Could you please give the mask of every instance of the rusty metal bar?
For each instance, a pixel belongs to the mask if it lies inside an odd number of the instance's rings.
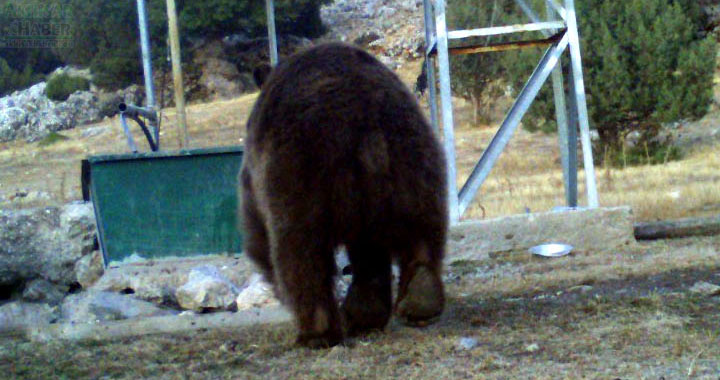
[[[474,45],[468,46],[450,47],[449,50],[451,55],[477,54],[477,53],[498,52],[534,47],[544,47],[552,44],[558,41],[563,36],[564,32],[545,39],[524,41],[520,41],[504,43],[498,43],[486,45]]]

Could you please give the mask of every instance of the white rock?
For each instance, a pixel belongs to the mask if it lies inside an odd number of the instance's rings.
[[[464,350],[471,350],[478,346],[479,343],[478,343],[477,339],[469,337],[461,337],[458,342],[458,347]]]
[[[188,280],[185,284],[177,289],[175,294],[179,305],[184,309],[199,311],[206,309],[230,309],[234,305],[240,290],[231,282],[214,266],[202,266],[191,269]]]
[[[535,352],[539,350],[540,348],[538,344],[536,343],[529,344],[531,345],[526,346],[525,350],[528,352]]]
[[[264,307],[278,305],[279,301],[275,297],[271,285],[262,279],[262,276],[258,274],[253,274],[248,281],[246,286],[236,298],[237,310],[244,310],[256,307]]]
[[[709,297],[716,296],[720,295],[720,286],[710,283],[702,281],[694,284],[690,289],[691,292],[698,293]]]

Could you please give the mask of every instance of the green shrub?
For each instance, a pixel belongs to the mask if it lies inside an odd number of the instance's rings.
[[[600,140],[596,156],[603,157],[605,152],[613,152],[611,156],[620,155],[624,151],[625,160],[634,155],[643,163],[663,162],[677,156],[670,147],[672,142],[648,143],[647,152],[643,144],[638,145],[637,152],[625,146],[625,138],[632,132],[639,132],[643,141],[657,141],[662,125],[680,120],[698,118],[705,114],[712,101],[712,91],[717,45],[704,31],[706,21],[695,0],[585,0],[576,2],[583,61],[583,67],[591,129],[597,130]],[[527,49],[503,54],[503,59],[485,59],[470,70],[473,75],[463,77],[463,70],[453,68],[466,87],[479,86],[496,83],[511,85],[515,94],[519,93],[543,53],[542,49]],[[556,130],[552,86],[549,79],[522,121],[525,129],[549,132]],[[516,7],[508,9],[504,6],[514,2],[507,0],[497,0],[504,23],[527,22],[527,18],[521,15]],[[545,8],[544,0],[530,0],[536,10]],[[566,68],[569,62],[566,54],[563,62]],[[490,89],[485,87],[480,92],[489,93]],[[452,0],[461,4],[468,0]],[[564,78],[567,91],[568,78]]]
[[[58,142],[63,141],[69,140],[69,137],[68,137],[57,132],[52,132],[46,136],[38,142],[38,145],[43,147],[52,145]]]
[[[11,93],[16,90],[24,89],[42,80],[42,75],[34,73],[30,65],[26,65],[22,71],[13,70],[4,59],[0,58],[0,97]]]
[[[89,89],[89,81],[85,78],[72,76],[65,74],[58,74],[53,76],[47,81],[46,94],[51,100],[58,101],[65,101],[72,94],[77,91],[85,91]]]

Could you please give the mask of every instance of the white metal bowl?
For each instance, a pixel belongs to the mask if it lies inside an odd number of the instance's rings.
[[[548,257],[559,257],[564,256],[571,252],[574,246],[562,243],[547,243],[531,247],[529,250],[530,253],[541,256]]]

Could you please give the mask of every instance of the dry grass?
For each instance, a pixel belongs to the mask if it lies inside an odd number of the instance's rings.
[[[716,145],[690,146],[683,160],[664,165],[629,167],[625,169],[595,168],[601,206],[631,205],[638,221],[718,214],[720,209],[720,156],[716,152]],[[125,153],[127,149],[118,117],[97,124],[61,132],[70,139],[44,147],[20,141],[0,144],[0,207],[27,207],[48,204],[60,204],[80,197],[80,160],[88,155],[104,153]],[[519,128],[466,214],[465,218],[493,217],[532,211],[543,211],[565,204],[563,182],[556,136],[529,133]],[[191,148],[242,144],[244,125],[256,95],[250,94],[235,99],[188,106],[188,120]],[[456,98],[455,107],[458,186],[462,185],[494,134],[497,126],[472,126],[470,105]],[[174,109],[165,109],[163,116],[161,141],[165,150],[179,148],[179,133],[173,125],[175,118]],[[35,190],[48,193],[52,199],[14,202],[10,200],[17,190]],[[411,87],[420,69],[420,60],[406,64],[397,71],[400,76]],[[716,127],[720,111],[714,110],[712,114],[692,126],[706,130]],[[581,169],[578,180],[581,205],[585,203],[585,176]],[[106,132],[94,137],[81,137],[83,132],[92,128],[107,128]],[[141,133],[134,129],[137,142]]]
[[[393,321],[384,332],[349,340],[346,346],[314,351],[295,347],[293,343],[294,332],[290,324],[258,326],[230,331],[205,331],[188,334],[162,335],[106,341],[32,343],[20,340],[0,339],[0,371],[10,378],[245,378],[320,379],[415,378],[422,379],[513,378],[562,379],[595,378],[675,379],[682,378],[717,379],[720,375],[720,325],[716,322],[720,311],[720,299],[695,295],[687,290],[698,280],[720,282],[720,237],[651,243],[637,249],[610,256],[578,256],[538,262],[511,255],[451,268],[447,291],[451,296],[446,313],[439,322],[423,329],[408,328]],[[478,344],[473,348],[464,348],[458,343],[461,337],[474,338]],[[572,286],[591,283],[591,289],[583,291]]]

